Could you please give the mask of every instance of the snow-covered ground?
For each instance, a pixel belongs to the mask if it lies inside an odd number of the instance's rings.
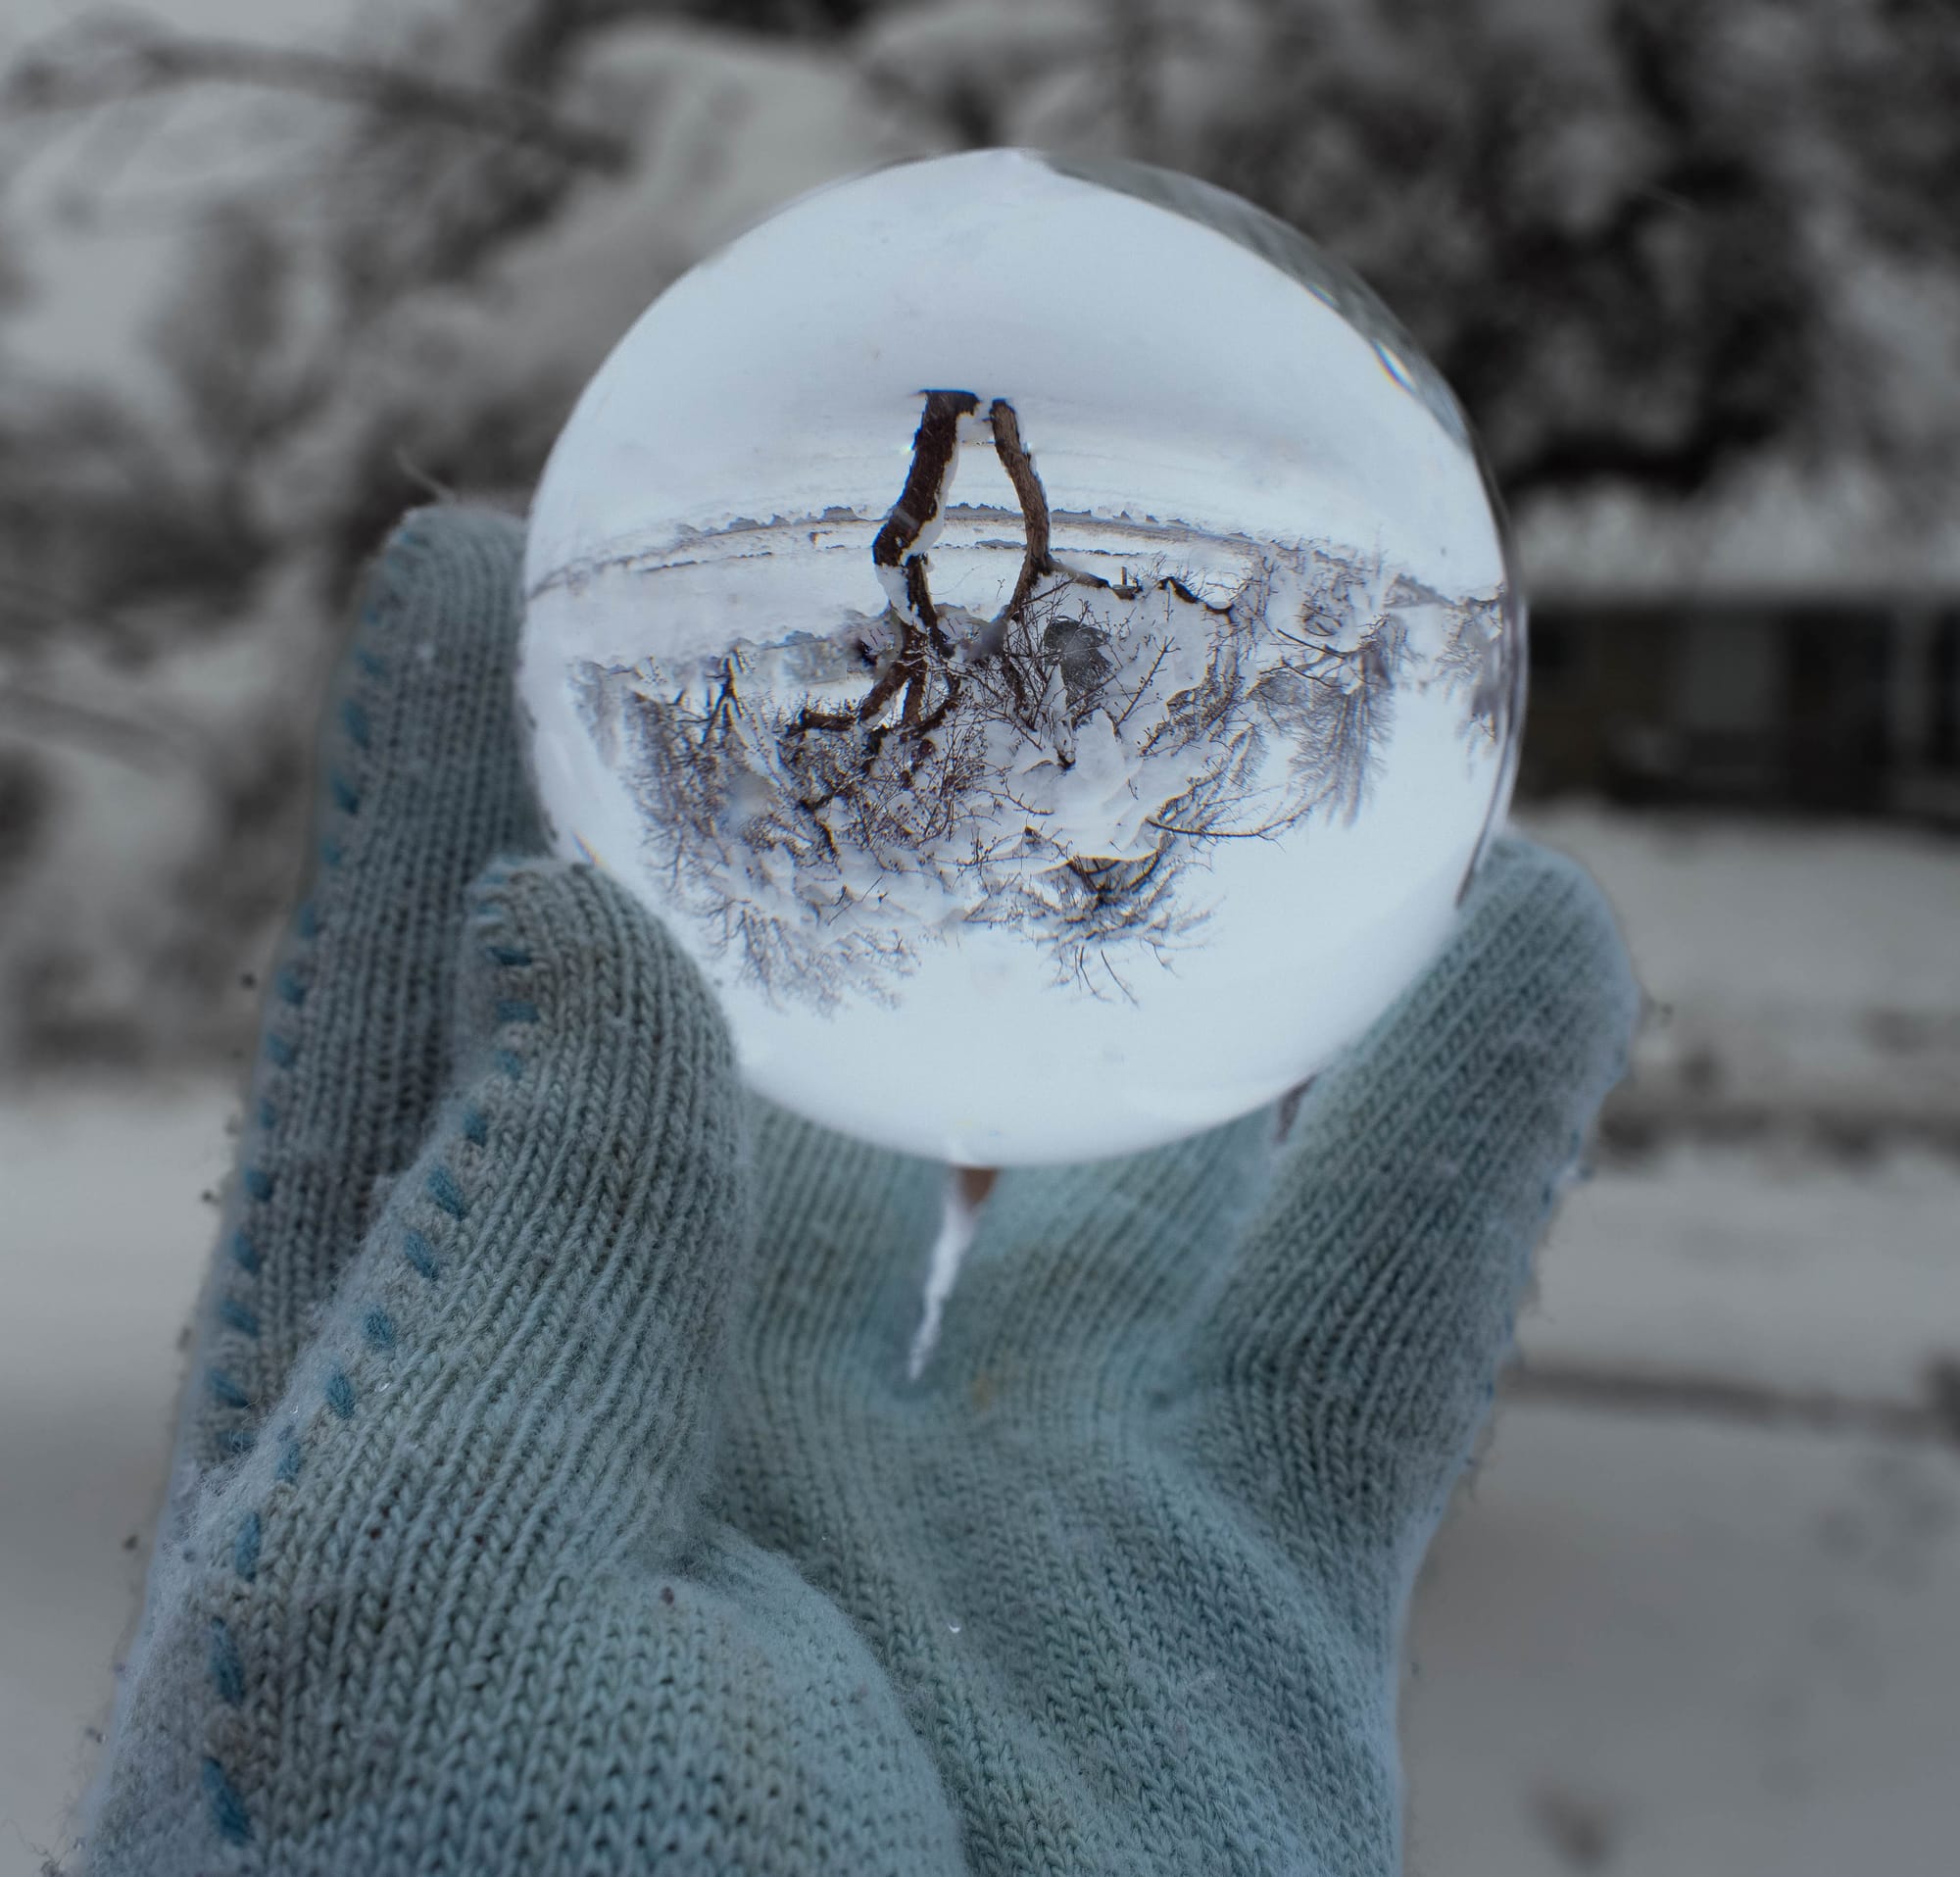
[[[230,1088],[203,1079],[10,1091],[0,1105],[0,1260],[10,1303],[0,1318],[0,1877],[39,1877],[43,1859],[67,1842],[63,1815],[81,1786],[113,1691],[112,1666],[134,1615],[152,1522],[163,1488],[185,1328],[216,1216],[200,1197],[229,1172],[228,1120],[236,1105]]]
[[[1960,1148],[1960,850],[1949,835],[1864,823],[1743,822],[1689,812],[1642,817],[1572,806],[1529,814],[1532,831],[1589,864],[1620,910],[1643,985],[1664,1009],[1642,1044],[1640,1074],[1615,1107],[1622,1127],[1732,1135],[1781,1123],[1798,1124],[1842,1153],[1884,1136],[1922,1138]]]
[[[1960,1810],[1951,1770],[1960,1636],[1955,1457],[1870,1442],[1513,1405],[1501,1412],[1491,1461],[1440,1539],[1418,1594],[1403,1725],[1412,1811],[1409,1867],[1419,1877],[1550,1877],[1559,1872],[1609,1871],[1616,1877],[1942,1877],[1953,1870]],[[1553,1260],[1612,1255],[1577,1201],[1552,1240]],[[1868,1226],[1886,1230],[1882,1188],[1867,1200]]]
[[[1534,830],[1589,861],[1619,907],[1647,989],[1674,1016],[1645,1039],[1627,1108],[1660,1110],[1665,1088],[1693,1097],[1696,1133],[1607,1161],[1555,1218],[1520,1341],[1539,1381],[1509,1390],[1489,1452],[1443,1532],[1419,1588],[1404,1695],[1413,1871],[1424,1877],[1522,1877],[1600,1870],[1622,1877],[1944,1876],[1960,1834],[1950,1745],[1960,1721],[1960,1452],[1912,1419],[1930,1362],[1960,1354],[1960,1154],[1902,1109],[1885,1051],[1899,1052],[1919,1109],[1959,1113],[1950,1049],[1960,1014],[1960,847],[1898,834],[1642,820],[1577,809],[1532,816]],[[0,1101],[1,1258],[12,1305],[0,1326],[0,1877],[29,1877],[61,1844],[131,1612],[164,1462],[183,1324],[214,1221],[200,1195],[225,1175],[235,1092],[212,1079],[15,1090]],[[1587,1376],[1739,1384],[1713,1410],[1586,1390]],[[1777,1416],[1780,1400],[1823,1397],[1822,1427]],[[1717,1065],[1681,1074],[1684,1033]],[[1845,1116],[1861,1113],[1872,1140],[1850,1153]]]

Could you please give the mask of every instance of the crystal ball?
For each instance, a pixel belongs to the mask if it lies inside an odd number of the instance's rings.
[[[891,167],[806,194],[678,278],[638,318],[583,392],[552,452],[530,511],[517,690],[535,788],[555,847],[612,872],[662,920],[718,996],[749,1087],[809,1119],[882,1146],[975,1167],[1068,1162],[1141,1151],[1254,1111],[1307,1078],[1370,1025],[1436,955],[1511,791],[1522,708],[1524,623],[1498,506],[1459,405],[1370,290],[1293,228],[1214,186],[1151,166],[994,149]]]

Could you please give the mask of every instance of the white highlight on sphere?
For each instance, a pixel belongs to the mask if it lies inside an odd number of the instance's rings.
[[[633,325],[585,390],[553,452],[530,514],[518,684],[538,795],[560,852],[604,865],[657,913],[719,996],[747,1081],[784,1108],[884,1146],[969,1165],[1050,1164],[1145,1150],[1270,1104],[1368,1027],[1435,954],[1511,791],[1522,704],[1523,625],[1494,501],[1454,399],[1377,301],[1301,236],[1237,198],[1165,171],[994,149],[891,168],[806,195],[672,284]]]

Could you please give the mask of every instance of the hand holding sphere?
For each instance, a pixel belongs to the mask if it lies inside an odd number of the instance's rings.
[[[317,865],[270,997],[241,1166],[206,1286],[173,1491],[86,1829],[93,1875],[722,1872],[778,1869],[866,1877],[1400,1869],[1396,1656],[1414,1570],[1485,1417],[1538,1233],[1627,1048],[1637,995],[1609,910],[1576,865],[1515,838],[1493,839],[1456,903],[1504,773],[1445,735],[1419,780],[1470,772],[1415,869],[1367,870],[1377,820],[1346,875],[1398,973],[1397,921],[1441,920],[1444,950],[1312,1083],[1282,1148],[1268,1108],[1192,1133],[1167,1069],[1211,1076],[1249,1045],[1167,1027],[1159,991],[1136,1080],[1179,1136],[1154,1149],[1000,1174],[922,1374],[906,1366],[959,1111],[938,1098],[984,1042],[995,971],[1035,1122],[1112,1099],[1123,1072],[1079,1062],[1082,1012],[1012,966],[1040,946],[1043,859],[1139,861],[1117,835],[1141,824],[1103,697],[1141,655],[1179,670],[1142,763],[1218,762],[1206,710],[1281,675],[1366,703],[1369,653],[1458,644],[1451,606],[1371,573],[1367,555],[1287,561],[1265,537],[1205,548],[1217,584],[1127,554],[1162,518],[1097,514],[1090,456],[1034,438],[1038,401],[976,388],[961,451],[985,450],[1002,483],[970,516],[909,507],[921,412],[823,466],[858,493],[828,521],[777,509],[649,543],[644,488],[601,482],[617,545],[588,544],[539,662],[539,525],[457,507],[411,516],[379,558],[327,722]],[[866,1123],[919,1107],[923,1156],[825,1126],[753,1086],[700,929],[653,912],[633,726],[672,722],[750,766],[749,792],[697,805],[757,904],[811,875],[754,838],[806,748],[835,752],[837,873],[865,881],[842,834],[917,809],[921,773],[966,736],[972,789],[1018,797],[1050,845],[1002,848],[988,892],[1026,897],[1004,955],[939,950],[968,975],[969,1001],[898,1013],[911,1048],[878,1056]],[[1278,665],[1215,627],[1195,657],[1181,607],[1227,610],[1267,558],[1291,592],[1373,597],[1324,614]],[[666,666],[609,637],[623,617],[730,668],[731,650],[789,674],[760,739],[745,694],[658,689]],[[1503,665],[1462,641],[1468,685],[1396,688],[1435,713],[1510,709]],[[593,809],[608,868],[544,855],[526,758],[560,826]],[[1239,988],[1254,1032],[1322,939],[1288,912],[1301,948]],[[1051,545],[1012,489],[997,396],[1045,490]],[[902,784],[889,773],[917,673],[914,728],[961,685]],[[783,598],[803,589],[857,620],[784,629]],[[524,621],[527,702],[583,706],[521,723],[512,675]],[[837,1046],[800,1086],[814,1101]]]

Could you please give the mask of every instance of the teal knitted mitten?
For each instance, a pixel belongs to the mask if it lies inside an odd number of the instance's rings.
[[[87,1827],[96,1877],[229,1873],[1389,1873],[1399,1867],[1396,1653],[1415,1569],[1487,1412],[1537,1236],[1629,1044],[1638,994],[1606,906],[1575,865],[1515,839],[1496,844],[1436,966],[1304,1098],[1283,1145],[1272,1109],[1167,1149],[1075,1167],[1005,1171],[985,1206],[930,1362],[906,1375],[947,1171],[811,1126],[741,1088],[717,1005],[662,926],[596,870],[518,856],[536,847],[508,703],[522,532],[504,517],[446,508],[409,517],[375,569],[330,728],[317,873],[271,993],[242,1168],[206,1298],[176,1491]]]

